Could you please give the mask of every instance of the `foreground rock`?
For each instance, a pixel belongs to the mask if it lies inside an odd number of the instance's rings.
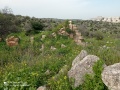
[[[89,74],[93,73],[92,68],[95,62],[97,62],[99,59],[100,58],[94,55],[87,55],[85,58],[83,54],[83,59],[81,61],[77,61],[76,59],[77,63],[73,64],[72,68],[68,71],[68,76],[71,80],[72,77],[74,80],[75,81],[73,86],[76,87],[80,86],[79,85],[83,84],[85,75],[88,74]]]
[[[80,61],[89,54],[86,52],[88,51],[82,50],[78,56],[73,60],[72,65],[73,66]]]
[[[120,63],[115,64],[110,66],[105,67],[105,68],[102,73],[102,79],[104,83],[109,89],[110,90],[120,90]]]

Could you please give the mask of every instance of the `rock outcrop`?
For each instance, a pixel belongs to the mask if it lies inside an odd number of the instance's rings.
[[[77,25],[73,24],[72,25],[72,21],[69,21],[69,29],[70,29],[75,32],[75,35],[71,34],[69,35],[71,39],[72,38],[73,38],[76,44],[79,45],[84,45],[83,40],[84,42],[84,39],[79,31],[77,27]]]
[[[88,55],[87,51],[83,50],[82,50],[78,56],[73,60],[72,65],[73,66],[83,59],[85,57]]]
[[[74,60],[72,64],[72,66],[70,70],[68,72],[68,76],[71,80],[71,78],[74,79],[74,85],[72,86],[77,87],[80,85],[83,84],[84,80],[84,76],[87,74],[89,74],[93,73],[92,68],[95,62],[97,62],[99,59],[100,58],[94,55],[87,55],[87,52],[86,51],[82,51],[80,54],[80,55],[77,56]],[[78,60],[81,59],[83,60]]]
[[[18,45],[19,38],[14,37],[16,36],[12,36],[6,39],[6,44],[9,46],[14,46]]]
[[[81,34],[78,30],[75,30],[75,34],[74,41],[75,41],[77,45],[83,45],[83,42],[84,40]]]
[[[61,28],[58,32],[59,35],[68,36],[69,35],[66,31],[64,26],[63,28]]]
[[[109,89],[110,90],[120,90],[120,63],[116,63],[116,64],[105,67],[102,73],[102,79],[104,83]]]

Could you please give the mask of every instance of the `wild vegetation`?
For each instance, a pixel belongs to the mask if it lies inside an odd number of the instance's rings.
[[[78,20],[74,20],[74,22],[78,27],[79,31],[81,32],[84,37],[86,45],[82,46],[78,45],[75,44],[73,40],[67,36],[60,35],[58,34],[58,30],[64,26],[65,26],[67,30],[71,33],[73,33],[72,31],[68,30],[67,25],[68,25],[68,21],[55,19],[45,19],[31,18],[27,16],[23,16],[10,14],[0,13],[0,38],[1,36],[2,40],[0,43],[0,90],[9,90],[23,90],[35,90],[40,86],[46,85],[50,90],[107,90],[101,80],[100,74],[102,70],[101,66],[103,61],[106,65],[110,65],[115,63],[120,62],[120,28],[120,23],[114,23],[102,22],[86,21]],[[96,63],[96,64],[93,68],[95,75],[86,75],[85,79],[85,83],[77,88],[73,88],[68,78],[67,73],[71,66],[72,60],[79,54],[82,49],[86,50],[91,54],[97,55],[101,60],[101,62]],[[19,37],[20,41],[18,46],[16,46],[10,47],[6,45],[5,39],[10,36],[14,36]],[[59,72],[64,65],[68,65],[64,73],[59,73]],[[34,36],[34,42],[32,43],[31,44],[30,37]],[[56,33],[56,37],[52,37],[52,33]],[[63,44],[67,47],[62,48],[61,49],[61,44]],[[51,50],[51,46],[53,46],[57,49]],[[41,39],[43,35],[47,36],[43,39]],[[41,49],[42,45],[44,45],[44,50]],[[96,70],[96,66],[97,68],[99,70]],[[96,86],[99,84],[98,88]]]

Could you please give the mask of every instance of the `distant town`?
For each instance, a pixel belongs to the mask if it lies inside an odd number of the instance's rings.
[[[116,23],[120,23],[120,17],[106,17],[98,16],[97,18],[93,18],[90,20],[97,21],[110,22]]]

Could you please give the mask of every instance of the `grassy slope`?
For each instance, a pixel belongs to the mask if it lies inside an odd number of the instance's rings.
[[[119,62],[120,62],[120,51],[119,53],[120,47],[119,49],[120,44],[119,39],[115,39],[112,37],[107,37],[105,33],[104,37],[105,36],[103,40],[97,40],[94,38],[85,38],[85,41],[89,43],[87,45],[86,47],[78,46],[75,44],[73,40],[65,36],[56,35],[58,36],[55,38],[51,36],[52,32],[57,32],[62,25],[59,25],[59,26],[55,28],[51,31],[44,31],[40,33],[35,35],[35,40],[33,45],[31,45],[29,39],[30,38],[29,36],[25,36],[25,33],[23,32],[15,34],[20,37],[20,45],[15,47],[9,47],[5,45],[5,42],[0,42],[0,65],[1,63],[0,72],[0,78],[1,82],[0,83],[1,87],[3,87],[3,82],[6,81],[12,81],[17,82],[19,81],[26,82],[33,87],[35,86],[36,87],[50,83],[54,83],[52,82],[53,81],[49,82],[49,79],[58,73],[61,68],[65,65],[68,65],[69,69],[70,68],[72,61],[80,52],[83,49],[87,50],[90,54],[93,54],[98,56],[103,60],[104,60],[107,65],[113,64]],[[54,88],[63,88],[57,90],[69,90],[70,88],[69,84],[65,76],[67,75],[64,75],[60,77],[58,84],[54,84],[57,86]],[[45,46],[45,48],[43,52],[41,51],[40,50],[42,44],[46,45]],[[55,51],[50,50],[50,47],[53,46],[57,48]],[[43,40],[41,40],[41,36],[46,34],[46,38]],[[60,48],[61,44],[67,45],[66,46],[65,48]],[[50,72],[49,76],[48,74],[47,76],[45,73],[48,69]],[[62,87],[62,84],[67,85]],[[113,43],[107,43],[107,41],[111,42]],[[111,48],[106,48],[109,47]]]
[[[70,66],[72,61],[75,57],[80,51],[81,50],[81,46],[77,46],[72,39],[68,38],[67,36],[63,36],[57,35],[57,37],[55,38],[51,36],[52,32],[57,32],[58,28],[62,26],[61,25],[51,31],[45,31],[35,35],[35,39],[33,44],[34,45],[30,44],[29,38],[30,38],[29,36],[25,36],[25,33],[23,32],[15,34],[20,37],[20,45],[15,47],[10,47],[6,46],[4,42],[1,42],[0,45],[1,45],[0,50],[1,48],[0,52],[1,58],[0,57],[1,63],[0,75],[1,83],[0,81],[1,85],[2,85],[4,81],[19,81],[26,82],[32,86],[38,86],[46,84],[48,79],[52,77],[50,76],[53,76],[58,73],[62,66],[66,65]],[[44,44],[45,46],[45,47],[44,51],[40,51],[41,45]],[[53,46],[57,48],[55,51],[50,50],[50,47]],[[45,75],[44,73],[48,70],[50,70],[50,75]],[[41,36],[46,34],[46,38],[43,40],[41,40]],[[66,46],[65,48],[61,48],[61,44],[67,45]],[[15,35],[14,33],[13,35]]]

